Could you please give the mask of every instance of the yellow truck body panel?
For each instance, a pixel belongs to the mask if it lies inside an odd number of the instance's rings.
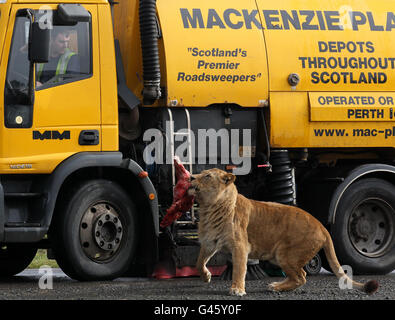
[[[270,105],[270,140],[272,147],[284,148],[301,147],[392,147],[394,143],[394,121],[395,56],[392,52],[395,45],[392,35],[395,30],[395,15],[390,3],[379,1],[336,0],[332,2],[283,0],[274,2],[262,0],[256,1],[207,1],[157,0],[157,7],[161,36],[159,40],[161,55],[162,86],[166,88],[166,97],[156,105],[194,107],[222,103],[233,103],[245,107],[262,107]],[[142,81],[141,56],[139,43],[137,5],[132,1],[124,1],[115,8],[115,30],[120,39],[129,85],[136,95],[141,96]],[[292,74],[297,74],[300,80],[296,85],[290,84],[287,78]]]
[[[229,9],[229,17],[236,25],[243,9],[250,11],[256,9],[255,2],[250,0],[241,2],[236,0],[211,2],[194,0],[190,1],[174,0],[168,1],[158,0],[157,7],[161,37],[159,41],[161,53],[162,86],[166,87],[167,92],[165,101],[160,101],[158,105],[174,106],[203,107],[216,103],[232,103],[247,107],[264,106],[268,98],[268,77],[266,53],[263,37],[262,30],[242,28],[233,29],[222,27],[226,24],[213,11],[220,13]],[[141,96],[142,81],[141,52],[139,42],[137,4],[133,1],[124,1],[115,7],[115,16],[114,20],[116,37],[120,40],[128,84],[137,96]]]
[[[127,85],[134,94],[142,101],[143,78],[142,69],[142,55],[140,39],[138,8],[139,2],[137,1],[123,1],[116,5],[115,5],[113,10],[114,14],[114,37],[119,40],[122,55],[123,65],[125,73]],[[166,63],[162,56],[162,63]],[[159,41],[161,45],[163,43]],[[162,79],[163,77],[163,71],[162,73]]]
[[[274,2],[257,0],[258,9],[263,21],[262,25],[267,48],[270,71],[270,91],[392,91],[395,85],[395,79],[393,47],[394,43],[392,34],[395,30],[395,20],[394,7],[389,1],[380,1],[336,0],[328,2],[313,0],[307,2],[303,1],[285,0]],[[294,89],[286,82],[289,73],[298,73],[301,79],[300,83]]]
[[[271,143],[273,147],[394,147],[394,121],[395,55],[393,54],[395,21],[394,8],[390,3],[381,1],[309,1],[307,5],[300,1],[278,1],[274,3],[261,0],[257,2],[268,52],[271,128]],[[287,80],[290,74],[299,74],[300,82],[294,86],[290,85]]]
[[[171,1],[158,1],[157,6],[162,30],[166,62],[167,86],[168,90],[167,105],[196,106],[205,106],[215,103],[233,103],[247,107],[256,107],[264,104],[268,97],[268,76],[265,47],[261,29],[241,27],[242,10],[255,10],[255,0],[241,1],[236,0],[211,2],[195,0],[191,1],[173,0]],[[230,28],[226,26],[227,22],[235,27]]]

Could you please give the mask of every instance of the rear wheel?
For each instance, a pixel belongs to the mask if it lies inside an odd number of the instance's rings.
[[[122,188],[114,182],[105,180],[94,180],[83,183],[62,201],[61,209],[56,214],[54,226],[50,234],[54,241],[54,249],[56,260],[64,272],[72,278],[79,280],[94,280],[113,279],[123,274],[128,268],[133,258],[137,239],[137,214],[132,201]]]
[[[374,178],[368,178],[356,182],[349,187],[344,193],[339,203],[336,215],[335,223],[331,229],[331,233],[338,258],[341,264],[346,264],[352,266],[354,274],[385,274],[394,270],[395,266],[395,187],[387,181]]]

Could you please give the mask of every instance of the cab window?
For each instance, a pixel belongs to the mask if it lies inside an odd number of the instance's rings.
[[[36,64],[36,90],[39,90],[87,78],[92,75],[91,35],[90,23],[86,22],[80,22],[73,26],[53,26],[52,31],[51,29],[49,60],[47,63],[40,63]]]

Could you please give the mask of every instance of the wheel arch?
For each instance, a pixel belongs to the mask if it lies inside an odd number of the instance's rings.
[[[395,186],[395,167],[390,165],[382,164],[365,164],[367,165],[362,165],[355,168],[349,173],[342,183],[339,184],[335,190],[332,196],[329,207],[328,222],[331,225],[335,223],[338,205],[345,191],[355,182],[365,178],[379,178],[389,182]]]
[[[66,160],[58,166],[44,187],[47,197],[47,201],[45,207],[45,220],[42,225],[49,229],[58,205],[62,201],[62,196],[66,190],[82,180],[99,179],[105,179],[117,182],[131,198],[137,207],[138,214],[142,219],[144,231],[144,243],[150,247],[145,258],[151,260],[157,260],[157,240],[159,233],[159,220],[158,203],[156,191],[151,181],[140,166],[131,159],[122,159],[122,154],[118,152],[94,153],[78,153]]]

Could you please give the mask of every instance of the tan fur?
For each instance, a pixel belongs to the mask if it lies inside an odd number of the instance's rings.
[[[203,280],[207,282],[211,281],[211,275],[206,265],[210,258],[219,250],[225,249],[231,252],[233,265],[232,284],[230,293],[236,295],[245,295],[245,277],[247,265],[247,258],[266,260],[280,266],[287,276],[284,281],[271,283],[268,288],[278,291],[292,290],[304,284],[306,274],[303,268],[317,253],[323,247],[329,263],[337,277],[347,277],[337,260],[330,235],[323,225],[311,215],[299,208],[270,202],[262,202],[251,200],[238,193],[234,184],[235,176],[218,169],[211,169],[192,176],[191,187],[188,193],[195,195],[195,199],[199,204],[199,240],[201,244],[201,249],[197,263],[197,267]],[[354,288],[364,290],[364,284],[352,281]]]

